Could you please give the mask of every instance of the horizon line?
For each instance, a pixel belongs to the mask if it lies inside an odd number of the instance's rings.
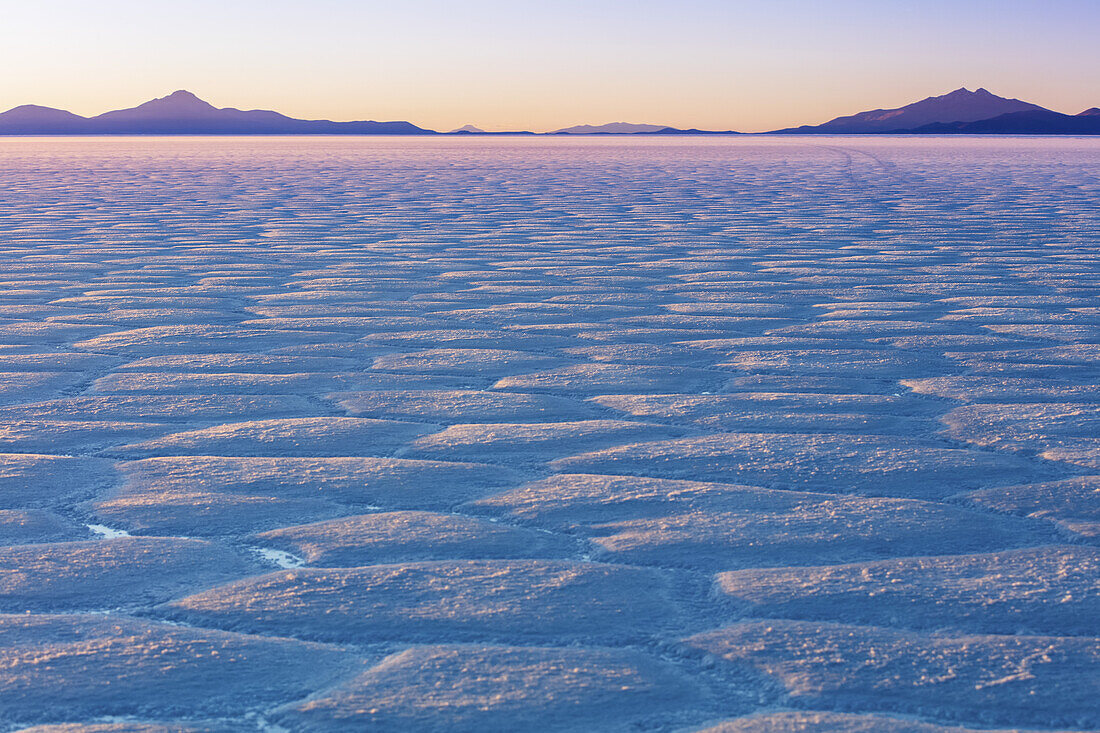
[[[439,130],[420,126],[408,120],[345,120],[296,118],[274,110],[261,108],[217,107],[187,89],[178,89],[166,95],[141,102],[134,106],[108,110],[94,115],[80,115],[62,108],[30,103],[21,104],[1,112],[0,116],[23,110],[63,113],[68,121],[95,121],[113,114],[137,110],[148,105],[176,100],[213,111],[246,114],[269,114],[279,117],[281,122],[341,126],[370,125],[406,125],[414,129],[405,132],[391,131],[383,132],[261,131],[196,132],[192,131],[101,131],[0,133],[6,136],[95,137],[124,135],[149,136],[167,135],[172,136],[250,135],[255,136],[335,136],[383,134],[392,135],[499,136],[658,136],[697,135],[701,136],[760,135],[822,135],[808,130],[850,117],[905,109],[922,103],[963,94],[990,98],[1029,106],[1034,109],[1067,116],[1074,116],[1012,98],[999,97],[980,86],[973,91],[964,86],[940,95],[932,95],[899,107],[871,109],[832,118],[821,123],[754,131],[705,129],[654,123],[637,123],[621,121],[601,123],[584,122],[564,127],[545,130],[527,129],[487,130],[470,123],[451,130]],[[847,135],[863,134],[880,135],[887,131],[843,132]],[[1096,113],[1097,107],[1090,107],[1075,115],[1079,117]],[[598,129],[618,126],[640,128],[632,130],[606,130]],[[182,115],[176,119],[183,124],[190,118]],[[907,134],[908,129],[899,129],[896,133]],[[173,119],[166,115],[162,120]]]

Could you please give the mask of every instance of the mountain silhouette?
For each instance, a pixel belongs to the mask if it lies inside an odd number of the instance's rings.
[[[132,108],[104,113],[93,119],[105,121],[116,119],[122,119],[130,121],[142,120],[177,119],[214,119],[229,116],[225,113],[236,112],[237,110],[220,110],[187,90],[179,90],[165,97],[154,99]]]
[[[670,127],[666,127],[655,131],[644,132],[636,134],[649,135],[739,135],[743,133],[731,130],[720,131],[708,130],[703,130],[695,128],[682,129]]]
[[[577,125],[556,130],[549,134],[624,134],[651,133],[670,128],[666,125],[644,124],[620,122],[616,122],[599,125]]]
[[[77,131],[87,119],[66,111],[35,105],[22,105],[0,114],[0,132],[7,134],[35,135],[42,134],[78,134]]]
[[[774,131],[778,133],[821,134],[860,134],[908,131],[938,123],[965,123],[989,119],[1006,114],[1020,112],[1049,112],[1044,108],[1021,100],[1001,98],[982,88],[972,91],[961,88],[944,95],[931,97],[896,109],[877,109],[837,118],[816,126],[805,126]]]
[[[988,119],[969,122],[939,123],[923,126],[907,132],[915,134],[972,134],[1061,135],[1100,135],[1100,110],[1087,110],[1077,115],[1067,115],[1048,110],[1009,113]]]
[[[609,135],[614,134],[637,135],[721,135],[742,134],[731,130],[721,131],[700,130],[695,128],[683,129],[659,125],[627,123],[620,122],[601,125],[579,125],[543,134],[554,135]]]
[[[61,110],[33,105],[24,105],[0,114],[0,134],[15,135],[52,135],[59,134],[82,135],[125,134],[187,135],[308,134],[434,134],[433,132],[402,121],[384,122],[368,121],[340,122],[296,119],[271,111],[214,107],[188,91],[181,90],[164,97],[155,99],[132,108],[108,112],[94,117],[86,118]]]
[[[296,119],[274,111],[217,108],[188,91],[181,90],[127,109],[111,111],[90,118],[57,109],[35,105],[21,105],[0,114],[0,135],[401,135],[534,135],[526,131],[486,132],[469,124],[450,133],[438,133],[404,121],[340,121]],[[964,88],[894,109],[877,109],[837,118],[819,125],[776,130],[768,134],[1021,134],[1100,135],[1100,108],[1094,107],[1075,115],[1064,115],[1027,102],[1000,97],[980,88],[973,92]],[[578,125],[543,134],[554,135],[731,135],[737,132],[674,128],[660,125],[615,122],[601,125]]]

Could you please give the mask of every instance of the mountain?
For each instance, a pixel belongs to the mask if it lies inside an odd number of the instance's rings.
[[[131,108],[108,112],[92,117],[83,117],[63,110],[35,105],[22,105],[0,114],[0,135],[355,135],[413,135],[440,134],[404,121],[361,121],[343,122],[295,119],[273,111],[218,108],[182,89]],[[984,90],[959,89],[945,95],[928,98],[897,109],[873,110],[835,119],[823,124],[773,131],[777,133],[810,134],[1022,134],[1089,135],[1100,134],[1100,108],[1094,107],[1075,115],[1065,115],[1020,100],[1002,98]],[[674,128],[660,125],[617,122],[600,125],[579,125],[544,134],[553,135],[731,135],[737,132]],[[524,131],[489,133],[469,124],[448,134],[471,135],[533,135]]]
[[[914,134],[1001,134],[1034,135],[1100,135],[1100,110],[1087,110],[1077,115],[1068,115],[1046,110],[1016,112],[997,116],[989,119],[970,122],[938,123],[923,126],[907,132]]]
[[[681,129],[667,126],[629,123],[610,123],[603,125],[596,126],[588,125],[580,125],[543,134],[554,135],[572,134],[577,135],[603,135],[612,134],[635,135],[719,135],[742,134],[732,131],[710,131],[693,128],[687,129]]]
[[[244,111],[233,108],[216,108],[188,91],[180,90],[168,96],[152,100],[132,108],[108,112],[91,118],[86,118],[61,110],[31,105],[24,105],[0,114],[0,135],[19,135],[91,134],[96,135],[123,134],[137,135],[150,134],[163,135],[336,134],[435,134],[430,131],[405,122],[383,122],[369,121],[341,122],[295,119],[273,111],[257,110]]]
[[[35,105],[22,105],[0,114],[0,133],[22,135],[47,134],[79,134],[82,125],[87,122],[87,119],[66,111]]]
[[[516,130],[508,131],[486,131],[471,125],[467,125],[447,133],[441,133],[447,135],[474,136],[535,136],[539,134],[529,131]]]
[[[1002,115],[1020,112],[1049,112],[1045,108],[1019,100],[1002,98],[982,88],[972,92],[962,88],[944,95],[932,97],[895,109],[878,109],[837,118],[816,126],[805,126],[774,131],[775,133],[820,134],[863,134],[907,131],[938,123],[965,123],[990,119]]]
[[[744,134],[739,132],[730,130],[722,131],[701,130],[696,128],[683,129],[666,127],[659,130],[639,133],[636,134],[653,135],[737,135]]]
[[[556,130],[548,134],[625,134],[652,133],[671,128],[664,125],[643,124],[618,122],[599,125],[579,125]]]

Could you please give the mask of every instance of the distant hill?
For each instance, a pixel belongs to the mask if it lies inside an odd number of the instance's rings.
[[[0,114],[0,135],[96,135],[117,134],[196,135],[219,134],[229,135],[270,134],[435,134],[404,121],[386,122],[367,121],[337,122],[325,120],[299,120],[272,111],[258,110],[244,111],[232,108],[216,108],[189,92],[181,90],[167,96],[152,100],[133,108],[108,112],[94,117],[86,118],[61,110],[33,105],[24,105]]]
[[[990,119],[1002,115],[1020,112],[1050,112],[1044,108],[1024,101],[999,97],[982,88],[972,91],[962,88],[944,95],[931,97],[896,109],[878,109],[836,118],[823,124],[778,130],[773,133],[824,134],[862,134],[910,131],[938,123],[964,123]]]
[[[0,133],[24,135],[49,134],[76,134],[83,124],[88,123],[87,119],[66,111],[35,105],[22,105],[0,114]]]
[[[548,134],[625,134],[652,133],[671,128],[665,125],[643,124],[619,122],[597,125],[579,125],[556,130]]]
[[[637,134],[652,135],[739,135],[743,133],[730,130],[722,131],[716,131],[702,130],[694,128],[684,129],[666,127],[656,131],[639,133]]]
[[[508,131],[487,131],[477,128],[472,125],[467,125],[462,128],[457,129],[447,133],[440,133],[446,135],[503,137],[501,136],[535,136],[548,133],[536,133],[529,131],[516,130]]]
[[[683,129],[659,125],[625,123],[610,123],[603,125],[596,126],[588,125],[580,125],[544,134],[555,135],[573,134],[580,135],[600,135],[617,134],[640,135],[719,135],[742,134],[734,131],[711,131],[692,128],[688,129]]]
[[[1067,115],[1047,110],[1018,112],[1001,115],[988,119],[970,122],[940,123],[923,126],[908,132],[915,134],[1004,134],[1095,135],[1100,134],[1100,111],[1094,108],[1076,115]]]

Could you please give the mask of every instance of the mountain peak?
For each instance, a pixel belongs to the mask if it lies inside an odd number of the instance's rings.
[[[166,96],[150,100],[132,108],[104,113],[93,119],[107,121],[124,119],[128,121],[151,121],[208,119],[218,115],[219,110],[187,90],[178,90]]]
[[[160,98],[164,100],[185,101],[196,101],[206,103],[190,91],[181,89],[173,92],[165,97]]]
[[[995,117],[1004,114],[1028,111],[1047,111],[1040,107],[1017,99],[1002,98],[981,87],[973,91],[963,87],[942,95],[929,97],[903,107],[871,110],[848,116],[839,117],[817,126],[799,128],[783,132],[858,134],[879,133],[913,129],[935,123],[971,122]]]
[[[178,90],[164,97],[154,99],[139,106],[138,108],[161,107],[181,110],[186,109],[195,109],[210,110],[217,109],[188,90]]]
[[[988,99],[1002,99],[983,87],[979,87],[972,91],[966,87],[961,87],[938,97],[931,97],[928,99],[958,100],[967,99],[971,100]]]
[[[25,104],[14,107],[7,111],[7,113],[12,113],[16,112],[23,113],[36,113],[40,112],[51,113],[57,113],[72,114],[61,110],[34,104]]]

